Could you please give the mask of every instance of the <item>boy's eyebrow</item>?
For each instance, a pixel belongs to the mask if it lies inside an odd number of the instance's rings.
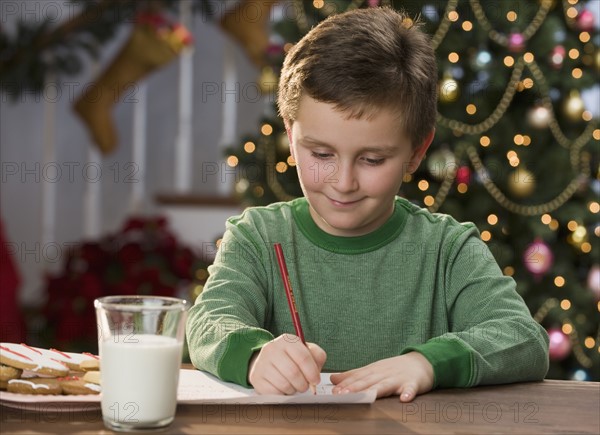
[[[381,145],[379,146],[367,146],[361,149],[361,151],[365,152],[372,152],[386,154],[393,154],[398,151],[400,147],[397,145]],[[324,142],[309,136],[303,136],[299,138],[299,142],[308,142],[313,144],[327,147],[331,148],[335,148],[335,147],[326,142]]]

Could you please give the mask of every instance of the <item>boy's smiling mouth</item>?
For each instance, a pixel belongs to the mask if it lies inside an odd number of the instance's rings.
[[[362,198],[360,199],[355,200],[351,201],[339,201],[331,198],[327,196],[327,197],[332,204],[339,207],[344,207],[351,206],[356,204],[362,200]]]

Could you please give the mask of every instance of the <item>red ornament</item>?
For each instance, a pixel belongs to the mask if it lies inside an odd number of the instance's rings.
[[[456,175],[456,179],[457,183],[461,184],[469,184],[471,180],[471,171],[469,167],[467,166],[462,166],[457,169]]]
[[[510,34],[508,40],[508,47],[511,52],[516,53],[520,52],[524,49],[525,45],[525,39],[523,35],[520,33],[516,32]]]
[[[551,52],[549,62],[551,66],[555,69],[559,69],[562,67],[566,53],[566,49],[561,45],[555,46]]]
[[[552,267],[553,261],[553,253],[545,242],[540,239],[537,239],[527,247],[524,253],[523,260],[525,266],[530,273],[539,276],[544,275]]]
[[[588,32],[594,29],[594,16],[592,12],[587,9],[583,9],[578,15],[576,19],[576,23],[577,27],[580,31],[586,31]]]
[[[566,358],[570,354],[571,350],[571,343],[569,337],[560,330],[562,329],[554,328],[549,330],[548,329],[549,341],[549,358],[554,361],[560,361]]]

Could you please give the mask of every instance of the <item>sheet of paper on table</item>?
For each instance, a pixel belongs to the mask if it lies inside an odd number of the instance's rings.
[[[252,389],[248,389],[232,383],[224,382],[207,373],[197,370],[181,369],[178,390],[178,403],[183,404],[322,404],[336,403],[341,404],[364,404],[373,403],[376,399],[376,392],[373,390],[357,393],[334,395],[331,391],[334,386],[330,383],[329,374],[321,374],[321,382],[317,387],[317,395],[313,395],[310,391],[290,396],[276,395],[259,395]],[[99,407],[100,395],[37,395],[17,394],[4,391],[0,391],[0,401],[2,405],[35,410],[44,404],[57,404],[52,407],[52,411],[73,411],[76,404],[95,404]],[[80,407],[83,410],[90,410],[92,405]],[[59,407],[59,404],[68,404],[72,406]]]
[[[344,404],[373,403],[377,397],[374,390],[364,392],[344,394],[332,394],[332,386],[329,374],[321,374],[321,382],[317,387],[317,395],[313,395],[310,391],[303,393],[288,396],[278,395],[259,395],[252,389],[246,389],[236,384],[224,382],[207,373],[195,370],[181,370],[178,393],[178,403],[187,404],[301,404],[334,403]]]

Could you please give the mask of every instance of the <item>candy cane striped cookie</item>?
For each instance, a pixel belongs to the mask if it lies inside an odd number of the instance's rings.
[[[66,376],[70,369],[62,362],[54,358],[43,355],[26,345],[11,343],[0,343],[0,364],[6,365],[14,368],[31,371],[37,374],[57,377]]]
[[[86,362],[86,364],[94,364],[98,359],[98,357],[90,353],[85,352],[81,353],[63,352],[59,350],[51,348],[52,349],[45,349],[34,347],[30,347],[31,350],[49,358],[54,359],[63,363],[66,364],[69,369],[75,371],[85,371],[81,366],[82,363]]]

